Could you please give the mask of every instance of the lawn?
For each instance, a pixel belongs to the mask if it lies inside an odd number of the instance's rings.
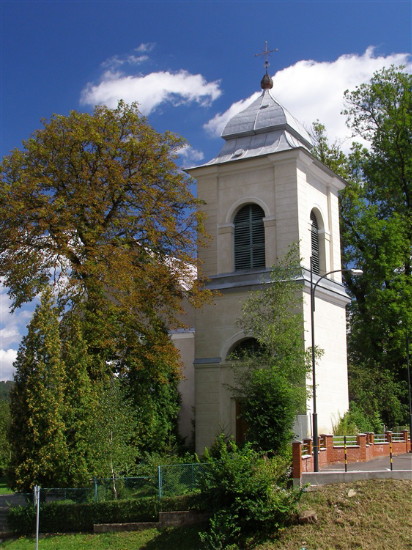
[[[13,492],[6,484],[6,482],[4,478],[0,477],[0,495],[8,494],[12,494]]]
[[[314,510],[317,515],[317,524],[292,525],[277,535],[257,545],[249,544],[248,549],[265,550],[343,550],[354,549],[371,550],[384,549],[399,550],[412,549],[412,481],[384,480],[372,480],[346,484],[340,484],[325,486],[304,493],[300,505],[301,510]],[[141,532],[96,535],[88,534],[47,536],[40,539],[39,550],[83,550],[87,549],[100,550],[201,550],[196,527],[161,530],[152,529]],[[34,538],[22,538],[17,540],[4,542],[2,548],[9,550],[32,550],[34,546]]]
[[[149,529],[138,532],[108,533],[96,535],[91,534],[53,535],[42,536],[39,541],[39,550],[136,550],[140,549],[151,550],[199,550],[200,546],[196,527],[187,527],[185,528],[167,529],[160,531],[156,529]],[[5,541],[0,547],[9,550],[33,550],[35,542],[34,538],[23,537],[13,541]]]

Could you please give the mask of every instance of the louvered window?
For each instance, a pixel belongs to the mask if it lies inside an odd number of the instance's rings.
[[[315,214],[312,211],[310,216],[311,224],[311,245],[312,267],[313,273],[318,274],[320,273],[320,265],[319,242],[319,228],[317,219]]]
[[[235,257],[235,270],[251,269],[256,268],[265,267],[265,249],[264,226],[263,222],[264,212],[261,207],[255,204],[249,204],[240,209],[236,215],[234,221],[234,235]]]

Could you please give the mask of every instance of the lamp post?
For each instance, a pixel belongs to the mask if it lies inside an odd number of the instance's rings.
[[[312,424],[313,432],[313,442],[314,464],[314,471],[318,473],[319,469],[318,456],[319,452],[318,443],[318,431],[317,408],[316,383],[316,364],[314,318],[315,306],[315,292],[318,285],[324,278],[334,273],[349,271],[354,276],[359,276],[363,274],[363,271],[359,269],[341,269],[329,271],[323,275],[314,283],[313,278],[313,259],[311,255],[310,260],[310,283],[311,295],[310,293],[311,301],[311,348],[312,370],[313,398]]]

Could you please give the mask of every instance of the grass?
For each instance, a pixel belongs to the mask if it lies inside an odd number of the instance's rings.
[[[39,543],[39,550],[130,550],[172,550],[199,550],[200,546],[197,527],[187,527],[185,528],[171,528],[162,530],[150,529],[138,532],[108,533],[96,535],[90,534],[52,535],[41,536]],[[23,537],[16,540],[3,542],[0,548],[7,550],[33,550],[35,541],[34,537]]]
[[[412,481],[390,480],[372,480],[346,484],[339,484],[319,487],[314,491],[304,493],[300,506],[301,510],[315,510],[318,520],[316,524],[294,525],[282,531],[277,540],[268,541],[256,547],[260,550],[298,550],[302,548],[309,550],[350,550],[354,549],[371,550],[384,549],[399,550],[412,549]],[[351,497],[350,489],[356,493]]]
[[[12,494],[13,492],[7,485],[5,479],[6,478],[0,477],[0,495],[8,494]]]
[[[310,550],[350,550],[354,549],[371,550],[384,549],[399,550],[412,549],[412,481],[386,480],[372,480],[346,484],[339,484],[320,487],[313,491],[305,492],[300,503],[300,510],[315,510],[318,519],[317,524],[293,525],[283,530],[280,534],[257,545],[250,544],[247,548],[259,550],[299,550],[303,548]],[[141,532],[116,533],[98,535],[86,534],[46,536],[40,539],[39,550],[82,550],[93,548],[93,550],[201,550],[196,527],[161,530],[152,529]],[[34,538],[22,538],[17,540],[4,542],[2,548],[9,550],[32,550],[34,546]]]

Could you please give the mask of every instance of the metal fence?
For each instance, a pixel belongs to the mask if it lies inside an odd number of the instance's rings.
[[[334,435],[333,438],[333,445],[336,446],[345,446],[343,445],[350,446],[354,446],[358,444],[356,435],[338,436]]]
[[[195,492],[199,490],[199,476],[208,466],[208,464],[202,463],[193,463],[191,464],[179,464],[158,466],[158,495],[160,499],[167,496],[179,496]]]
[[[41,503],[64,501],[79,503],[90,502],[100,502],[119,499],[129,499],[151,497],[161,498],[185,495],[199,491],[199,478],[201,473],[209,465],[202,463],[185,464],[161,465],[157,467],[157,474],[152,476],[122,477],[115,478],[93,479],[89,487],[77,488],[40,488],[39,498]],[[22,495],[19,504],[33,504],[33,493]]]

